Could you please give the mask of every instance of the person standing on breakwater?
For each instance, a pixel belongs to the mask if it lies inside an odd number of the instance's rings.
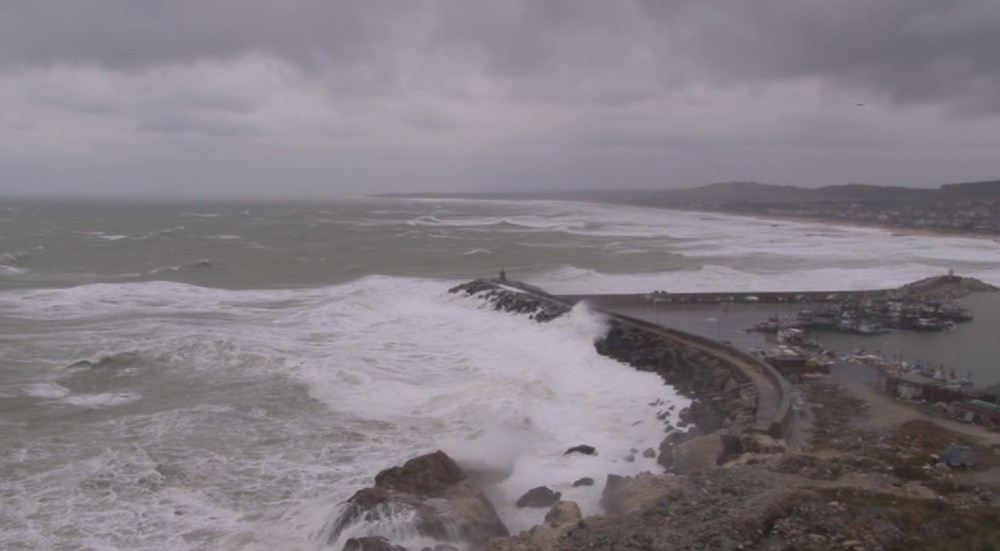
[[[506,273],[504,268],[501,268],[499,275],[499,281],[503,282],[507,281],[506,277]]]

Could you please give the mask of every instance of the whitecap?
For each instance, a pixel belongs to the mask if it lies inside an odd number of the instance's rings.
[[[22,393],[27,396],[38,398],[53,399],[63,398],[69,394],[69,389],[58,384],[52,383],[37,383],[26,386],[22,388]]]
[[[474,249],[468,250],[459,254],[459,256],[482,255],[492,255],[493,253],[491,250],[483,248],[476,248]]]
[[[142,398],[140,393],[129,391],[119,391],[117,392],[91,393],[71,395],[62,397],[60,401],[70,405],[91,408],[100,408],[117,406],[134,402]]]

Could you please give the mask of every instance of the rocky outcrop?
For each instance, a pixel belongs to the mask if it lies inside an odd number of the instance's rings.
[[[964,277],[953,275],[945,275],[931,277],[916,281],[903,286],[893,292],[896,296],[924,300],[935,300],[943,302],[957,300],[972,293],[981,292],[996,292],[999,288],[974,278]]]
[[[712,434],[695,437],[675,445],[670,451],[672,459],[671,464],[674,472],[678,474],[687,474],[719,466],[724,455],[725,447],[722,437],[718,432]]]
[[[450,293],[462,293],[468,295],[477,295],[493,306],[495,310],[529,315],[531,319],[541,322],[547,322],[569,312],[570,308],[557,302],[539,299],[535,296],[498,283],[486,280],[475,280],[457,286],[449,290]]]
[[[577,504],[571,501],[558,501],[548,512],[545,517],[545,522],[520,533],[516,537],[500,540],[495,540],[487,547],[491,551],[553,551],[559,548],[559,540],[572,528],[579,525],[582,520],[582,515]]]
[[[572,486],[574,487],[589,486],[593,486],[594,482],[593,478],[589,477],[583,477],[573,482]]]
[[[560,500],[561,492],[556,492],[544,486],[539,487],[533,488],[520,497],[516,502],[516,506],[520,508],[533,507],[548,507]]]
[[[442,541],[461,541],[480,545],[492,538],[509,534],[492,505],[479,488],[472,483],[458,465],[443,452],[439,451],[409,460],[402,466],[384,470],[376,476],[374,486],[361,490],[349,499],[342,513],[334,521],[330,529],[329,542],[335,543],[347,528],[361,522],[372,522],[400,515],[412,516],[417,531],[423,536]]]
[[[602,502],[610,515],[591,517],[564,532],[554,548],[561,550],[590,549],[644,550],[737,549],[746,542],[757,541],[790,502],[790,492],[780,488],[770,488],[771,480],[762,480],[726,469],[716,469],[688,476],[641,474],[635,477],[609,477]]]
[[[348,539],[343,548],[343,551],[407,551],[406,548],[392,544],[388,539],[378,536],[367,536],[369,537],[354,538]]]
[[[661,476],[648,473],[642,473],[633,477],[624,477],[616,475],[608,475],[600,504],[609,515],[624,515],[641,511],[653,506],[669,494],[669,490],[676,485],[676,477]]]
[[[611,320],[606,336],[596,344],[597,352],[628,364],[640,370],[656,372],[669,384],[683,394],[697,399],[682,417],[682,422],[694,425],[699,433],[707,433],[724,426],[736,429],[748,428],[755,420],[756,395],[752,385],[746,385],[741,373],[699,350],[677,344],[651,331],[616,320]]]
[[[551,507],[544,517],[546,524],[557,528],[572,525],[582,520],[582,514],[580,508],[575,502],[569,501],[559,501]]]
[[[587,445],[579,445],[567,449],[564,455],[568,455],[576,453],[587,455],[595,455],[597,452],[595,448],[591,446]]]

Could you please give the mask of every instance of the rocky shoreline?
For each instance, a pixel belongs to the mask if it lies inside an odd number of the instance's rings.
[[[543,486],[528,491],[516,505],[551,508],[544,523],[506,541],[507,532],[489,501],[450,458],[440,451],[413,459],[378,474],[372,487],[361,490],[348,500],[339,516],[330,525],[326,536],[328,544],[343,542],[343,549],[397,551],[403,548],[383,537],[361,535],[350,538],[351,527],[361,521],[378,524],[400,515],[407,517],[420,537],[442,542],[436,545],[459,545],[475,549],[493,548],[504,549],[507,544],[549,549],[567,528],[581,519],[578,505]],[[643,371],[654,372],[683,395],[693,399],[690,406],[678,412],[678,426],[671,426],[666,408],[658,412],[657,418],[664,422],[664,437],[656,449],[632,450],[633,455],[654,456],[665,472],[690,473],[713,467],[748,453],[776,453],[784,450],[784,443],[753,431],[758,397],[754,385],[739,371],[700,350],[683,345],[614,318],[607,319],[608,331],[594,346],[597,352]],[[450,289],[451,293],[477,297],[496,310],[525,315],[541,324],[569,313],[572,307],[539,290],[530,292],[491,280],[475,280]],[[607,481],[577,480],[575,485],[605,484],[603,506],[616,507],[608,489],[621,487],[624,478],[611,474]],[[567,449],[565,453],[596,454],[596,450],[586,444]]]
[[[521,498],[533,506],[550,507],[543,523],[515,535],[508,534],[492,505],[457,464],[441,452],[421,456],[377,475],[374,486],[355,493],[326,534],[328,544],[343,544],[342,549],[364,551],[445,551],[461,549],[506,551],[601,549],[639,550],[710,549],[853,549],[857,550],[965,548],[990,549],[1000,538],[1000,445],[911,420],[888,429],[871,429],[865,406],[828,381],[805,381],[798,386],[810,407],[811,428],[804,444],[794,446],[763,433],[753,422],[759,396],[741,371],[696,347],[687,347],[611,316],[606,335],[594,345],[598,353],[655,374],[694,401],[681,416],[686,427],[665,427],[667,434],[655,454],[664,472],[625,477],[609,474],[605,481],[580,480],[576,483],[602,485],[604,515],[583,518],[577,505],[545,487],[535,488]],[[476,280],[453,288],[450,292],[477,297],[496,310],[524,314],[543,324],[568,313],[572,306],[539,290],[496,280]],[[393,542],[392,529],[379,536],[350,533],[351,524],[360,519],[375,521],[401,514],[429,545],[407,549]],[[939,462],[936,455],[949,441],[979,448],[981,459],[977,467],[957,472]],[[582,444],[565,453],[593,453],[594,449]]]
[[[753,424],[757,397],[752,386],[744,375],[701,351],[669,341],[641,328],[610,318],[606,335],[594,345],[598,353],[629,365],[638,370],[654,372],[683,395],[693,399],[692,405],[681,413],[682,431],[671,432],[660,446],[658,461],[668,467],[672,458],[663,452],[674,443],[725,428],[735,435],[748,432]],[[529,294],[493,280],[476,280],[451,288],[449,292],[478,297],[499,311],[523,314],[541,323],[550,321],[569,312],[572,307],[540,291]]]

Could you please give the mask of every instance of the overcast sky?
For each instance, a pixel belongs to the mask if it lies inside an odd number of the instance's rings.
[[[732,179],[812,186],[848,182],[920,186],[1000,177],[1000,3],[996,0],[770,0],[358,1],[307,0],[0,0],[0,193],[334,195],[384,191],[682,187]]]

